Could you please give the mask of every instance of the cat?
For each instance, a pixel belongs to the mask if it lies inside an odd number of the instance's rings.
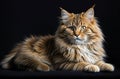
[[[1,63],[2,68],[7,69],[9,69],[15,66],[16,67],[19,69],[24,69],[30,71],[46,71],[63,70],[82,71],[94,72],[107,71],[114,71],[114,67],[112,64],[104,62],[104,57],[106,57],[106,54],[103,45],[104,40],[104,36],[97,21],[97,20],[94,15],[94,7],[90,7],[87,11],[79,13],[80,14],[71,13],[62,8],[60,8],[61,12],[60,23],[58,28],[54,35],[38,36],[32,36],[28,38],[27,38],[22,42],[17,44],[15,48],[12,50],[11,50],[9,54],[5,56]]]

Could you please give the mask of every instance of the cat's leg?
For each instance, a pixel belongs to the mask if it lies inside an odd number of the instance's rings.
[[[103,61],[99,61],[95,64],[98,66],[99,66],[100,70],[103,71],[114,71],[114,66],[112,64],[106,63]]]
[[[82,71],[95,72],[99,72],[100,70],[100,68],[96,65],[91,64],[86,62],[72,63],[67,63],[69,62],[65,63],[62,63],[59,67],[60,69],[67,70],[76,70],[74,71],[78,70],[76,71]]]
[[[34,70],[41,71],[49,71],[50,69],[50,67],[46,64],[41,61],[38,61],[39,58],[36,59],[32,57],[30,57],[26,55],[20,55],[16,57],[15,56],[14,62],[17,67],[21,69],[21,67],[25,67],[27,70],[34,71]]]

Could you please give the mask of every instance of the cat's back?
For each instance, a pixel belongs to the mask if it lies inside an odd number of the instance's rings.
[[[26,53],[31,52],[35,53],[33,52],[40,53],[44,53],[42,52],[47,53],[48,51],[46,50],[50,50],[51,47],[55,47],[51,45],[55,45],[53,44],[54,42],[54,36],[50,35],[45,35],[47,36],[32,36],[27,38],[22,42],[17,44],[17,46],[11,51],[14,51],[18,52],[19,50],[19,53]]]
[[[34,63],[35,65],[36,63],[35,68],[38,64],[45,63],[51,65],[48,54],[52,49],[53,51],[53,47],[55,46],[52,46],[54,42],[54,36],[50,35],[46,35],[48,36],[32,36],[28,38],[27,38],[23,41],[19,43],[10,51],[8,55],[7,54],[1,63],[2,64],[2,68],[6,69],[11,68],[11,64],[10,64],[8,63],[13,62],[15,63],[11,63],[13,64],[20,65],[20,64],[24,66],[27,65],[29,66]]]

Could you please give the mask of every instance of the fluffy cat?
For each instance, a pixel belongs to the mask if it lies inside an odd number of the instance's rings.
[[[106,56],[103,46],[103,42],[104,40],[102,32],[99,25],[98,24],[96,19],[94,16],[94,7],[91,7],[86,11],[79,14],[70,13],[65,10],[61,8],[61,18],[60,16],[61,21],[59,26],[55,34],[56,35],[40,36],[41,37],[31,36],[30,38],[26,38],[23,42],[20,43],[2,60],[1,64],[3,68],[8,69],[13,67],[14,66],[20,69],[25,69],[31,71],[43,71],[58,70],[62,70],[87,71],[91,72],[110,71],[114,71],[114,66],[111,64],[107,63],[104,61],[104,57]]]

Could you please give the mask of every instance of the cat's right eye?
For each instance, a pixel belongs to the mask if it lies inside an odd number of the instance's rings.
[[[70,30],[75,30],[77,28],[74,26],[69,26],[68,28],[72,29]]]

